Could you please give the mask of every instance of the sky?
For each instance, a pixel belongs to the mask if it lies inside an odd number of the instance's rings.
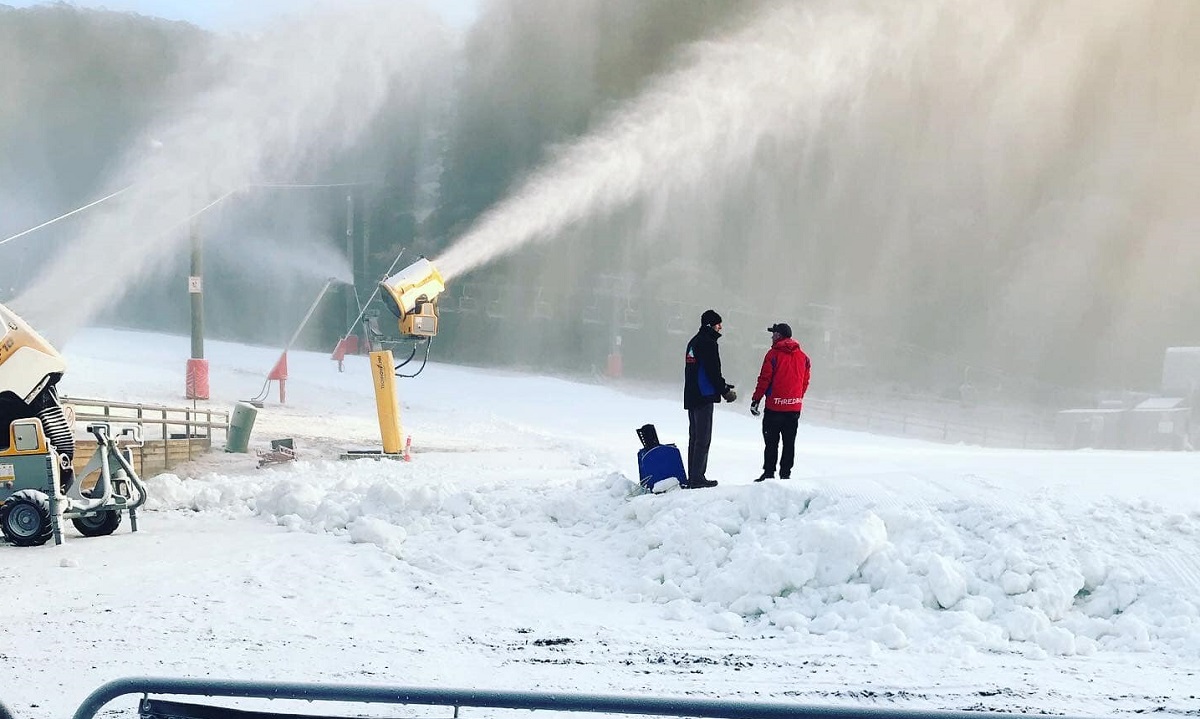
[[[105,8],[117,11],[127,11],[145,15],[189,22],[215,31],[250,30],[280,15],[304,6],[306,0],[70,0],[67,4],[83,7]],[[474,19],[480,0],[417,0],[436,10],[451,24],[464,27]],[[5,0],[4,4],[21,7],[45,4],[45,0]]]
[[[249,454],[219,452],[147,480],[151,498],[134,534],[125,522],[112,536],[85,540],[70,528],[64,545],[21,549],[0,544],[0,603],[7,608],[0,648],[6,678],[0,697],[17,716],[39,719],[68,715],[88,693],[110,679],[142,675],[671,695],[881,706],[1105,716],[1146,711],[1193,715],[1200,711],[1193,672],[1200,655],[1200,501],[1194,490],[1197,460],[1193,453],[985,450],[839,430],[802,419],[793,479],[753,483],[762,459],[759,426],[746,401],[717,408],[709,475],[719,487],[651,495],[638,492],[635,427],[654,422],[663,441],[685,444],[686,422],[678,386],[602,384],[433,363],[416,379],[399,381],[404,427],[412,442],[412,462],[338,461],[345,449],[379,447],[367,358],[351,356],[341,374],[325,352],[295,352],[289,356],[288,406],[270,400],[255,418]],[[90,328],[63,347],[70,369],[58,387],[69,395],[180,405],[189,338]],[[257,392],[278,350],[210,342],[212,408],[226,409]],[[258,469],[255,453],[282,436],[294,438],[298,462]]]

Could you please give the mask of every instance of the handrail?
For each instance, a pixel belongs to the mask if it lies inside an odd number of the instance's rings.
[[[165,422],[160,418],[151,418],[125,417],[120,415],[84,413],[75,413],[76,421],[117,421],[132,424],[144,425],[148,424],[155,425],[186,426],[205,428],[213,428],[224,429],[228,426],[228,422],[219,422],[192,420],[175,420],[168,418]]]
[[[204,437],[211,439],[213,429],[228,430],[229,411],[206,408],[169,406],[157,404],[122,402],[102,399],[62,396],[61,403],[71,408],[71,413],[76,422],[113,421],[135,424],[144,426],[160,426],[164,439],[168,437],[168,427],[184,427],[189,440],[197,429],[204,429]],[[79,411],[80,409],[101,411]]]
[[[806,399],[804,406],[806,419],[812,420],[815,414],[821,421],[843,426],[861,427],[886,433],[890,430],[902,436],[913,436],[942,442],[975,441],[984,446],[1014,446],[1033,449],[1048,449],[1056,447],[1052,426],[1045,422],[1023,421],[1018,416],[1004,422],[945,417],[937,418],[922,414],[875,408],[863,408],[854,404],[828,400]]]
[[[787,702],[746,701],[669,696],[610,695],[554,692],[455,689],[372,685],[328,685],[305,683],[191,679],[128,678],[106,683],[87,697],[74,714],[74,719],[91,719],[112,699],[131,694],[160,694],[239,698],[255,698],[334,702],[349,702],[438,706],[557,711],[730,719],[979,719],[989,712],[816,706]],[[1003,713],[1004,719],[1043,719],[1037,715]]]
[[[216,415],[229,414],[225,411],[206,408],[173,406],[149,403],[130,403],[103,399],[76,397],[61,394],[60,399],[65,404],[88,406],[107,406],[113,408],[163,410],[184,412],[207,413]]]

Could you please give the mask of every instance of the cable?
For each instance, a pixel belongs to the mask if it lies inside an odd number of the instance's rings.
[[[420,374],[426,367],[432,344],[432,338],[429,338],[426,343],[426,347],[423,359],[420,367],[414,374],[403,374],[396,371],[396,376],[400,378],[414,378]],[[397,367],[397,370],[406,364],[413,358],[410,356],[409,360]],[[413,352],[413,356],[415,356],[416,350],[416,345],[414,345]]]
[[[394,367],[394,370],[397,370],[404,366],[413,361],[414,356],[416,356],[416,344],[414,341],[413,346],[413,352],[408,353],[408,359],[403,361],[399,364]]]
[[[134,185],[130,185],[109,195],[50,220],[0,241],[0,246],[53,224],[61,220],[93,207],[121,194],[131,189]]]
[[[258,394],[249,401],[252,404],[264,402],[270,390],[270,384],[272,380],[268,378],[264,381],[264,385]]]
[[[344,187],[353,187],[373,185],[378,183],[367,181],[361,182],[332,183],[314,184],[290,183],[254,183],[243,185],[247,188],[297,189],[337,188]]]

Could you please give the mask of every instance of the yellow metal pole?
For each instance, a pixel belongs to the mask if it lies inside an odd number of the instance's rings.
[[[369,356],[371,364],[383,450],[385,454],[399,454],[402,450],[402,439],[399,404],[396,391],[393,354],[390,350],[372,351]]]

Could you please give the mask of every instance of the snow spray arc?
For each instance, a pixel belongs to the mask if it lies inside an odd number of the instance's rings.
[[[188,220],[247,189],[295,179],[301,169],[315,167],[354,144],[396,92],[418,94],[424,78],[441,77],[436,70],[450,51],[436,18],[415,4],[380,1],[329,4],[292,19],[255,38],[232,38],[219,47],[226,79],[151,127],[128,151],[118,177],[107,185],[131,187],[127,192],[92,211],[78,237],[14,303],[54,337],[66,337],[116,301],[136,279],[159,267],[186,243]],[[69,303],[62,302],[62,277],[90,290],[75,294]]]
[[[1143,348],[1195,333],[1195,303],[1185,301],[1200,263],[1192,204],[1200,182],[1193,160],[1200,147],[1200,90],[1187,71],[1200,61],[1200,4],[1183,2],[1098,3],[1021,1],[969,5],[944,0],[765,2],[741,29],[694,45],[665,74],[578,140],[566,145],[451,244],[438,260],[450,280],[536,241],[594,238],[604,252],[553,253],[559,294],[570,297],[580,282],[595,283],[596,268],[583,265],[599,256],[634,276],[635,294],[688,300],[697,277],[720,277],[744,306],[789,311],[772,292],[784,282],[798,291],[784,299],[798,312],[812,302],[834,308],[870,345],[857,360],[868,365],[894,359],[897,342],[921,351],[888,366],[913,377],[960,375],[964,364],[991,366],[1002,355],[1005,391],[1030,379],[1077,385],[1093,377],[1127,384],[1130,366],[1155,381],[1160,362]],[[735,242],[737,261],[718,266]]]

